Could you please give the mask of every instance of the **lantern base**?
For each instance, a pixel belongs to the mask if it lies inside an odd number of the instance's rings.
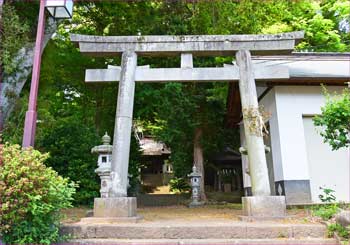
[[[204,202],[193,201],[187,206],[190,208],[199,207],[204,205],[206,203]]]
[[[95,198],[94,201],[94,217],[104,217],[108,218],[123,217],[137,217],[136,211],[137,205],[136,197],[117,197],[115,198]]]

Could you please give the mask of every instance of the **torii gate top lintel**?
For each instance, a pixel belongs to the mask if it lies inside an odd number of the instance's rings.
[[[240,35],[183,35],[171,36],[167,35],[161,36],[98,36],[74,34],[70,36],[72,42],[78,43],[80,51],[85,54],[96,56],[119,55],[125,51],[131,50],[135,52],[139,55],[150,56],[165,56],[176,55],[182,53],[191,53],[195,55],[202,56],[232,55],[239,50],[249,50],[254,54],[273,54],[290,53],[294,48],[297,42],[305,36],[303,31],[276,34]]]

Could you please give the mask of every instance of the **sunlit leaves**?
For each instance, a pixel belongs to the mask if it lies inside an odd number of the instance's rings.
[[[325,142],[329,143],[333,150],[349,146],[350,142],[349,134],[350,132],[350,93],[348,89],[345,89],[342,94],[336,94],[332,96],[326,92],[326,96],[327,100],[325,106],[321,108],[322,114],[314,118],[314,125],[322,127],[321,136],[323,136]]]
[[[13,146],[6,144],[2,150],[2,157],[3,163],[0,167],[0,229],[3,241],[7,244],[51,244],[57,242],[59,237],[60,209],[71,207],[72,197],[75,192],[75,184],[60,176],[53,170],[44,166],[44,161],[48,158],[48,154],[43,154],[32,149],[23,149],[18,145]]]

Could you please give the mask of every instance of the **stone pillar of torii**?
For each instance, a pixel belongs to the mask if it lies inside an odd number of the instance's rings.
[[[289,72],[286,66],[264,66],[264,63],[252,65],[251,53],[262,55],[291,53],[297,41],[303,38],[303,32],[293,32],[271,35],[202,35],[180,36],[92,36],[75,34],[71,34],[71,40],[79,45],[80,52],[88,55],[99,56],[122,56],[121,66],[104,69],[86,69],[86,82],[90,83],[113,82],[119,82],[119,86],[113,143],[112,161],[111,165],[112,185],[108,198],[95,198],[94,207],[94,217],[123,218],[136,216],[136,198],[127,196],[128,171],[134,97],[135,89],[135,82],[227,82],[238,81],[239,85],[246,142],[253,196],[242,198],[243,208],[245,216],[262,217],[275,217],[284,216],[286,208],[285,197],[281,196],[271,196],[262,130],[263,120],[259,109],[255,82],[289,79]],[[181,68],[149,68],[149,66],[137,66],[137,56],[175,56],[181,56]],[[237,65],[227,65],[223,67],[193,68],[193,56],[235,56]]]

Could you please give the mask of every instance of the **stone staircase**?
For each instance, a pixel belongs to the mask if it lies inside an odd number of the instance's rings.
[[[327,233],[326,226],[319,224],[301,224],[269,222],[250,222],[226,221],[185,221],[187,222],[173,220],[175,221],[142,221],[139,223],[109,223],[97,223],[93,224],[89,223],[79,223],[64,225],[61,230],[62,234],[72,236],[71,244],[119,244],[123,245],[136,244],[154,245],[167,244],[173,245],[178,244],[281,244],[325,244],[329,245],[338,244],[335,239],[326,238]]]
[[[330,245],[339,244],[333,239],[320,239],[310,238],[308,239],[135,239],[131,240],[123,239],[79,239],[74,241],[74,244],[91,244],[130,245],[232,245],[238,244],[241,245],[299,245]]]

